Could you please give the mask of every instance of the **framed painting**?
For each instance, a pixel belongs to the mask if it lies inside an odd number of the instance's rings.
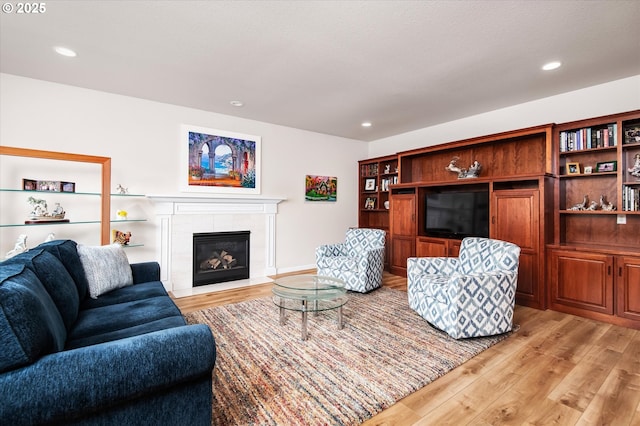
[[[305,179],[305,201],[324,201],[333,202],[337,201],[337,177],[307,175]]]
[[[180,143],[181,147],[181,161],[180,168],[181,190],[189,192],[202,192],[236,194],[260,194],[261,161],[261,137],[226,131],[193,126],[183,125],[181,129]]]

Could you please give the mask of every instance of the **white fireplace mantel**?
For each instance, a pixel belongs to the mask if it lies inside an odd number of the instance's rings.
[[[265,277],[276,274],[275,257],[275,220],[278,204],[286,199],[256,196],[232,197],[201,196],[178,194],[176,195],[146,195],[155,205],[158,228],[157,238],[158,244],[157,257],[161,267],[161,279],[167,289],[176,293],[189,293],[192,288],[192,266],[191,245],[187,243],[187,238],[191,238],[189,231],[197,232],[218,231],[237,231],[245,229],[231,229],[239,226],[244,228],[249,224],[259,241],[265,245],[252,250],[250,270],[251,278]],[[265,220],[258,220],[261,215]],[[244,226],[237,223],[243,222]]]

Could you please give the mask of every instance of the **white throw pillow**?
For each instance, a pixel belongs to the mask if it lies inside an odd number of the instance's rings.
[[[102,246],[87,246],[78,244],[77,249],[88,283],[88,289],[90,297],[95,299],[99,296],[110,291],[133,284],[133,278],[131,268],[126,253],[120,244],[114,244]]]

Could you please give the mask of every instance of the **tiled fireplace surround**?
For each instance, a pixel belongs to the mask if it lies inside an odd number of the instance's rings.
[[[275,274],[275,222],[278,204],[284,199],[255,197],[232,198],[197,197],[193,196],[159,196],[148,196],[155,203],[156,213],[158,252],[157,258],[161,267],[161,279],[168,291],[172,291],[175,297],[182,297],[214,291],[258,284],[272,281],[267,276]],[[192,287],[192,241],[194,233],[209,232],[242,231],[250,230],[250,278],[246,280]]]

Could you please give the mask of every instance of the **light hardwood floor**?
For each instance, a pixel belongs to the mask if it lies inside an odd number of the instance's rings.
[[[640,331],[612,325],[551,311],[541,311],[516,305],[514,322],[521,327],[513,336],[483,352],[479,355],[367,421],[363,425],[640,425]],[[174,300],[184,313],[204,308],[267,296],[271,295],[271,283],[242,289],[224,291]],[[406,279],[385,273],[383,285],[406,291]]]

